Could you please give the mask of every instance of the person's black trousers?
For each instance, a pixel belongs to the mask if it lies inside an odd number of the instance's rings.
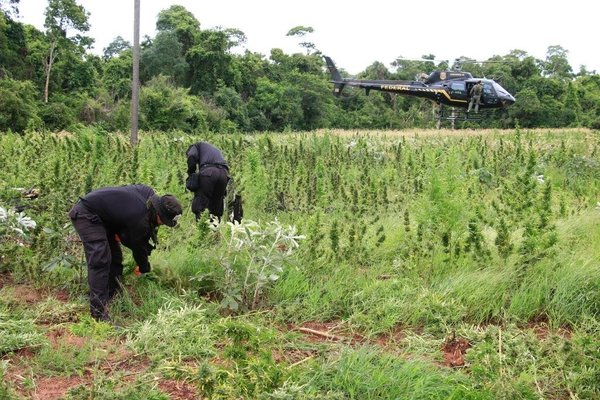
[[[88,267],[88,282],[90,290],[89,299],[91,316],[97,320],[109,321],[108,308],[108,302],[120,289],[120,282],[123,270],[122,262],[123,258],[119,242],[115,239],[115,232],[108,231],[99,217],[80,203],[77,203],[70,212],[69,215],[76,230],[82,241]]]
[[[198,188],[195,192],[194,198],[192,202],[192,211],[196,216],[198,220],[203,211],[208,208],[210,214],[221,218],[224,211],[224,199],[229,178],[228,171],[224,168],[215,167],[211,166],[203,167],[199,174],[198,181]]]

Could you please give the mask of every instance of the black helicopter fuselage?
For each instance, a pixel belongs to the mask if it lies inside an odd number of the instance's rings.
[[[329,69],[332,75],[332,83],[334,83],[334,94],[339,95],[345,86],[357,87],[365,90],[367,95],[373,90],[425,98],[440,104],[456,107],[468,108],[470,98],[469,91],[478,82],[483,83],[483,93],[480,100],[480,109],[502,108],[515,103],[515,98],[496,82],[490,79],[474,78],[469,72],[455,71],[435,71],[422,81],[384,80],[369,80],[342,78],[329,57],[325,57]]]

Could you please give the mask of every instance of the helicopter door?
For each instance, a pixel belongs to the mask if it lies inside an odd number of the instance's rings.
[[[488,105],[498,104],[499,103],[499,99],[495,91],[491,82],[484,82],[484,88],[483,93],[481,99],[481,103]]]
[[[451,82],[450,87],[450,94],[451,98],[455,99],[459,99],[463,100],[467,98],[467,95],[468,91],[466,90],[465,83],[464,81],[459,81],[455,82]]]

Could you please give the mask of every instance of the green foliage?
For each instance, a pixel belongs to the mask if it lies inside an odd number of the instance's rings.
[[[114,328],[109,324],[102,322],[98,322],[93,319],[89,316],[83,316],[78,323],[73,324],[68,327],[69,331],[76,336],[87,337],[97,340],[103,340],[108,338],[114,335]]]
[[[168,395],[156,389],[154,384],[141,379],[135,382],[128,382],[125,384],[118,379],[103,378],[94,381],[92,385],[80,385],[69,389],[64,399],[67,400],[84,400],[92,398],[98,400],[170,400]]]
[[[146,114],[144,129],[183,130],[209,129],[222,132],[293,131],[334,127],[349,129],[397,129],[434,127],[431,102],[423,99],[372,92],[368,97],[360,90],[349,88],[338,98],[331,95],[330,76],[314,43],[304,39],[314,31],[311,26],[294,26],[286,34],[303,40],[298,45],[307,51],[288,54],[277,48],[271,49],[269,56],[248,51],[241,55],[232,50],[246,42],[246,35],[237,28],[201,29],[199,19],[183,6],[175,5],[159,12],[156,21],[157,34],[144,42],[142,47],[141,78],[143,90],[153,90],[159,77],[169,77],[178,94],[169,101],[154,103],[153,113],[160,113],[158,121]],[[23,90],[0,90],[7,105],[0,104],[0,130],[22,131],[40,126],[40,116],[49,130],[62,130],[79,123],[88,126],[98,124],[109,131],[127,130],[130,105],[132,58],[131,45],[119,36],[105,48],[103,57],[88,53],[94,40],[87,36],[90,14],[74,0],[50,0],[45,10],[44,32],[13,19],[15,0],[7,0],[0,17],[0,79],[18,81],[20,85],[32,85]],[[518,99],[505,113],[476,123],[485,128],[583,126],[593,128],[600,126],[598,73],[583,69],[575,75],[568,61],[568,50],[554,45],[548,47],[545,59],[537,59],[520,50],[491,57],[486,64],[474,63],[464,56],[462,68],[476,76],[492,76]],[[447,62],[436,62],[433,54],[428,54],[426,63],[397,58],[389,69],[380,62],[374,62],[357,74],[359,78],[413,80],[416,76],[450,68]],[[32,92],[34,98],[55,103],[53,108],[37,111],[35,102],[30,101]],[[80,107],[73,107],[71,96],[89,99]],[[474,125],[464,123],[457,128],[469,128]],[[71,109],[65,118],[56,117]],[[186,99],[177,101],[180,94]]]
[[[22,314],[9,310],[0,302],[0,354],[6,354],[21,349],[31,347],[37,347],[45,343],[45,339],[42,333],[34,326],[34,321]]]
[[[6,209],[0,205],[0,249],[2,254],[0,257],[0,273],[3,269],[4,265],[9,265],[16,262],[19,258],[23,257],[23,247],[31,242],[31,232],[36,228],[37,224],[32,218],[26,216],[24,212],[16,212],[10,209]]]
[[[184,306],[180,308],[173,308],[166,304],[156,315],[142,323],[136,331],[128,333],[128,342],[136,351],[146,353],[155,360],[166,360],[189,359],[201,360],[214,354],[212,342],[212,334],[207,324],[206,312],[199,306]]]
[[[147,86],[142,89],[140,96],[140,128],[151,130],[164,130],[175,129],[189,132],[197,130],[205,130],[209,127],[208,125],[205,106],[199,98],[188,95],[184,89],[177,88],[169,82],[168,78],[162,76],[158,76],[150,81]]]
[[[56,102],[52,101],[42,106],[39,114],[44,124],[44,127],[50,131],[60,131],[72,127],[76,120],[75,110],[68,105],[61,101]]]
[[[495,397],[488,390],[476,388],[476,384],[464,375],[457,373],[451,373],[440,370],[436,370],[418,361],[407,361],[392,355],[381,353],[376,350],[367,347],[354,351],[342,351],[340,355],[329,359],[320,367],[320,372],[310,386],[319,388],[320,393],[332,394],[332,398],[364,399],[393,398],[462,399],[491,399]]]
[[[236,312],[252,310],[258,307],[261,299],[269,288],[278,280],[284,272],[292,255],[299,245],[298,241],[304,238],[296,233],[296,228],[291,226],[285,227],[276,220],[262,226],[254,221],[245,219],[240,223],[227,223],[228,230],[224,235],[224,244],[219,261],[221,270],[199,276],[195,278],[201,283],[207,279],[212,280],[216,291],[221,299],[220,305],[222,309]]]
[[[0,363],[0,398],[8,400],[16,399],[16,397],[8,385],[8,383],[5,377],[6,371],[8,368],[8,361],[1,360]]]
[[[556,333],[546,332],[547,336],[541,340],[535,337],[532,329],[525,332],[510,326],[506,328],[498,327],[489,327],[477,335],[477,344],[466,354],[474,380],[484,383],[483,387],[494,392],[497,398],[535,398],[545,394],[561,398],[594,398],[598,393],[592,366],[594,351],[598,351],[598,344],[585,339],[581,340],[577,332],[570,340]]]
[[[131,49],[131,43],[127,41],[120,36],[117,36],[107,47],[103,49],[103,56],[106,60],[120,56],[124,52]]]
[[[23,132],[25,129],[35,127],[39,125],[38,108],[36,101],[35,89],[31,82],[14,80],[9,78],[4,78],[0,80],[0,132],[5,131]]]
[[[198,396],[219,399],[242,398],[286,399],[355,398],[596,398],[600,232],[598,164],[600,143],[596,134],[586,129],[560,130],[473,131],[467,135],[443,132],[348,132],[326,131],[285,134],[230,135],[142,132],[139,145],[131,148],[127,136],[79,126],[74,134],[38,132],[0,134],[0,201],[5,210],[17,208],[45,228],[19,232],[4,229],[0,282],[4,283],[0,305],[10,326],[19,326],[12,347],[28,346],[22,332],[39,332],[35,357],[21,360],[35,374],[66,375],[92,371],[88,387],[73,388],[71,398],[133,398],[163,396],[154,385],[154,377],[181,380],[196,388]],[[84,257],[65,212],[88,189],[143,181],[162,193],[172,193],[189,205],[192,196],[184,190],[184,153],[188,145],[202,138],[222,148],[244,201],[245,221],[239,225],[196,223],[187,206],[176,229],[159,229],[159,245],[151,256],[153,279],[132,277],[132,255],[125,249],[124,291],[110,303],[110,316],[124,330],[112,330],[89,320],[85,292],[75,271],[67,268],[42,269],[57,260],[79,262]],[[134,379],[104,367],[115,360],[103,352],[107,343],[119,345],[114,336],[127,334],[129,347],[151,366]],[[449,336],[464,337],[469,343],[464,367],[449,369],[442,350]],[[57,328],[90,340],[90,347],[44,346],[43,329],[51,338]],[[43,288],[41,301],[10,290],[14,279]],[[311,327],[340,337],[339,341],[308,337],[301,327]],[[310,66],[281,56],[277,73]],[[281,245],[285,236],[307,235],[299,245]],[[8,390],[23,389],[9,367]],[[239,105],[232,91],[223,90],[224,104]],[[55,288],[68,291],[69,299],[54,297]],[[28,199],[26,191],[14,188],[36,188],[37,197]],[[20,352],[7,352],[12,364]]]
[[[188,66],[185,59],[182,54],[182,46],[177,40],[176,34],[171,32],[159,32],[154,41],[151,47],[146,48],[142,53],[140,62],[143,67],[141,71],[142,82],[148,82],[154,77],[161,75],[170,78],[179,85],[183,84],[187,73]]]
[[[182,6],[178,5],[174,5],[164,10],[159,13],[157,18],[156,27],[159,32],[174,32],[181,46],[182,55],[185,55],[190,48],[197,43],[199,32],[200,34],[200,23],[194,15]]]

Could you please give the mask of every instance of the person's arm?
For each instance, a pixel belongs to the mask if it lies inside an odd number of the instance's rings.
[[[196,172],[197,165],[199,158],[199,154],[198,154],[196,146],[191,146],[189,150],[187,152],[187,174],[190,175]]]
[[[148,259],[153,249],[153,248],[148,241],[148,239],[143,237],[139,237],[134,240],[131,248],[134,260],[139,267],[140,273],[145,273],[150,272],[151,266]]]
[[[141,222],[129,226],[121,235],[121,241],[123,245],[131,249],[133,257],[141,273],[145,273],[150,272],[151,268],[148,258],[155,247],[149,243],[151,235],[150,227]]]

